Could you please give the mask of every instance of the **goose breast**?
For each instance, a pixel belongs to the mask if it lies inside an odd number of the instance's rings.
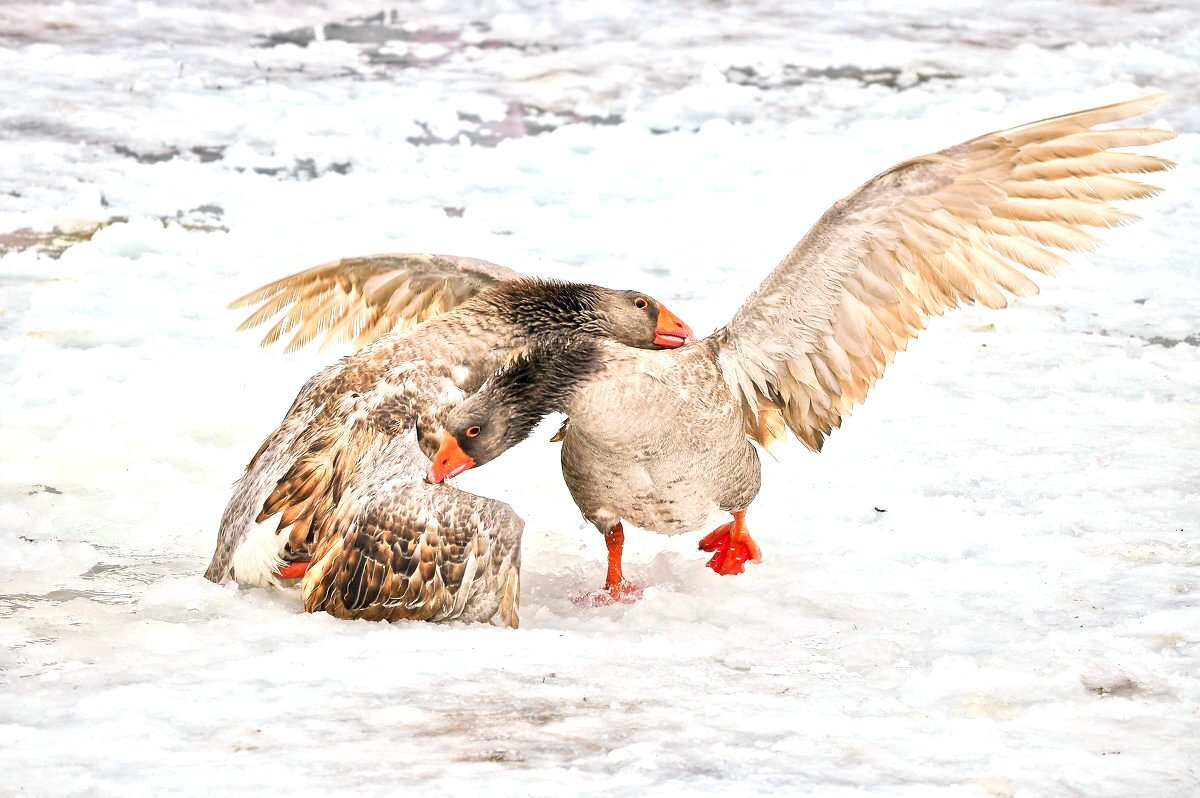
[[[757,454],[744,435],[742,413],[732,401],[707,342],[677,350],[658,352],[608,346],[605,369],[580,392],[570,408],[570,420],[560,453],[564,477],[573,498],[588,520],[608,528],[622,518],[644,529],[672,535],[700,528],[719,512],[743,506],[758,492],[761,472]]]

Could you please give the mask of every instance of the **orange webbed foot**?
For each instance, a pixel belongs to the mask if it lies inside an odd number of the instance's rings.
[[[699,549],[708,552],[714,552],[720,549],[728,548],[731,531],[733,525],[731,521],[718,527],[710,533],[702,538],[699,543]]]
[[[706,565],[720,575],[734,575],[743,573],[745,563],[749,561],[757,562],[761,561],[761,550],[746,530],[744,522],[745,511],[733,513],[734,520],[719,527],[700,540],[699,547],[703,551],[715,552]]]
[[[749,561],[757,562],[761,561],[761,554],[753,540],[733,544],[727,537],[717,549],[713,557],[708,561],[707,566],[720,575],[736,575],[744,572],[744,564]]]

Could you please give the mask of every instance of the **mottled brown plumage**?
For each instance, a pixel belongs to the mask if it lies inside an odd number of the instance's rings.
[[[345,617],[492,620],[516,625],[521,522],[505,504],[423,481],[446,413],[531,341],[566,333],[649,347],[659,335],[660,318],[674,318],[649,296],[586,285],[522,279],[500,281],[449,311],[415,327],[385,335],[312,377],[300,392],[279,427],[265,441],[238,483],[222,519],[216,550],[206,575],[210,580],[274,586],[281,562],[312,560],[302,586],[306,607]]]
[[[325,611],[337,617],[373,620],[486,620],[514,627],[518,626],[521,519],[506,504],[470,494],[447,485],[429,485],[423,478],[429,462],[417,445],[414,431],[381,444],[378,452],[366,457],[348,490],[354,498],[340,502],[326,530],[316,536],[317,543],[301,587],[306,611]]]
[[[1096,244],[1085,228],[1114,226],[1135,218],[1110,203],[1150,196],[1159,189],[1116,174],[1159,172],[1173,165],[1157,157],[1113,150],[1172,139],[1171,131],[1148,128],[1097,130],[1092,126],[1138,115],[1164,99],[1156,96],[1062,116],[995,133],[896,165],[836,202],[723,327],[704,340],[671,352],[636,351],[600,343],[602,371],[584,381],[565,408],[571,421],[563,430],[562,465],[567,485],[582,512],[603,533],[618,529],[622,518],[649,530],[670,533],[694,530],[720,510],[735,513],[731,528],[701,545],[718,553],[709,564],[721,573],[740,572],[743,559],[757,555],[741,518],[760,488],[760,461],[751,441],[767,446],[789,429],[814,452],[930,318],[964,302],[1003,308],[1009,295],[1026,296],[1038,290],[1022,269],[1049,275],[1067,262],[1052,249],[1084,250]],[[515,410],[485,408],[483,392],[450,417],[458,425],[501,421]]]

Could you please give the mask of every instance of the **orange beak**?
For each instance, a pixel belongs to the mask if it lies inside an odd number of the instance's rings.
[[[475,465],[475,461],[462,450],[456,438],[447,433],[443,433],[443,439],[439,449],[435,455],[427,477],[427,481],[434,484],[440,483],[445,479],[454,477],[471,468]]]
[[[694,334],[691,328],[663,305],[660,304],[653,343],[658,346],[665,348],[678,348],[688,341],[694,338]]]

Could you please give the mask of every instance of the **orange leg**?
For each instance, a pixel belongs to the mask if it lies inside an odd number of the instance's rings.
[[[286,563],[275,571],[274,575],[282,579],[296,579],[303,578],[306,573],[310,563],[309,561],[297,561]]]
[[[624,538],[623,527],[619,521],[604,535],[608,554],[608,562],[605,588],[610,591],[624,581],[622,566],[622,561]]]
[[[624,579],[622,568],[622,559],[624,539],[623,525],[619,521],[604,533],[608,556],[608,564],[604,588],[584,594],[573,599],[576,603],[596,606],[624,602],[634,602],[641,598],[642,591],[640,587]]]
[[[641,597],[641,589],[626,580],[623,575],[622,562],[624,535],[622,523],[618,521],[605,535],[605,540],[608,553],[608,564],[605,585],[605,589],[613,601],[634,601]]]
[[[741,574],[744,570],[744,563],[748,561],[761,562],[761,552],[757,544],[750,536],[746,528],[744,519],[745,510],[732,513],[734,520],[719,527],[701,539],[699,549],[715,553],[706,565],[719,574],[726,575]]]

